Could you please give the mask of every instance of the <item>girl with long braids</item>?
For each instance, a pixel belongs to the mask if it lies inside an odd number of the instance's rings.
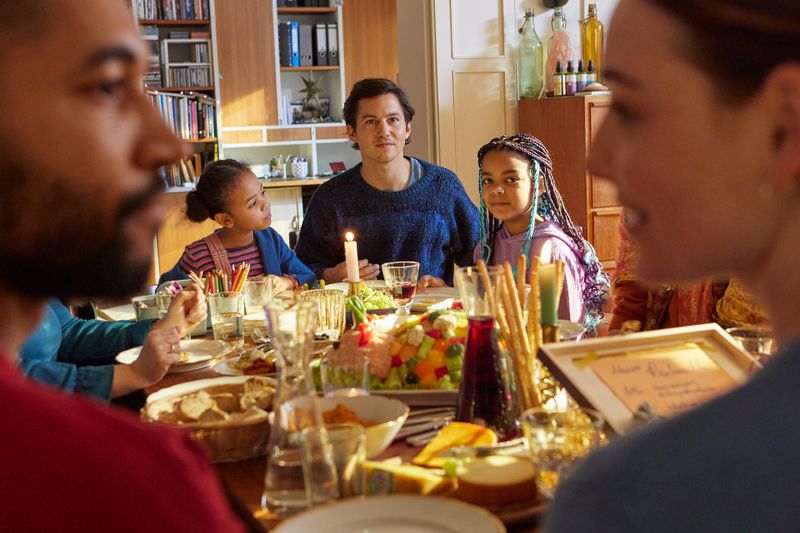
[[[514,266],[520,253],[530,257],[538,256],[545,264],[560,259],[565,263],[565,281],[559,308],[559,317],[584,324],[588,331],[594,331],[602,316],[602,309],[609,286],[609,280],[597,258],[593,247],[583,237],[567,211],[555,183],[550,155],[541,140],[527,134],[496,137],[478,151],[480,202],[480,241],[474,253],[474,260],[481,259],[488,264],[500,264],[507,261]]]

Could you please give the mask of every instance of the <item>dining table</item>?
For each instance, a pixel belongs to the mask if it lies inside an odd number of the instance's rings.
[[[253,514],[267,530],[275,524],[264,517],[261,501],[266,469],[266,461],[264,455],[243,461],[215,464],[216,468],[222,482],[233,496]],[[186,382],[221,376],[213,370],[213,365],[211,367],[180,373],[169,373],[158,383],[143,390],[146,396],[164,388]],[[526,513],[523,519],[515,519],[513,523],[507,526],[509,533],[532,533],[540,531],[542,511],[547,505],[538,500],[532,506],[530,513]],[[418,446],[411,446],[403,440],[396,440],[375,459],[381,460],[397,457],[408,463],[422,448]],[[414,406],[411,410],[424,408],[426,406]]]

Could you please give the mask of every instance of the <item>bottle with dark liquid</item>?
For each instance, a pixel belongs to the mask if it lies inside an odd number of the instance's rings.
[[[488,427],[495,431],[501,441],[518,437],[520,433],[515,407],[512,372],[507,351],[498,338],[498,328],[488,306],[486,291],[477,270],[471,267],[458,269],[456,276],[463,304],[468,316],[469,329],[467,334],[465,354],[455,420],[474,423]],[[501,274],[500,269],[489,267],[490,285],[496,286],[497,279]]]

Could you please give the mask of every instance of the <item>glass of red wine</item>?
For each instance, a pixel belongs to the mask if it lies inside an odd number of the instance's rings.
[[[396,261],[382,264],[382,271],[384,279],[392,295],[398,304],[398,312],[402,314],[408,313],[415,294],[419,271],[419,263],[412,261]]]

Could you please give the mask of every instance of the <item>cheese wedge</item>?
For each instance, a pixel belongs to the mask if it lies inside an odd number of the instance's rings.
[[[448,478],[421,467],[405,464],[395,464],[372,461],[365,461],[363,465],[365,473],[366,490],[367,494],[378,494],[407,493],[424,495],[445,493],[451,491],[453,487],[452,481]]]
[[[461,446],[491,446],[497,444],[497,435],[490,429],[474,424],[462,422],[452,422],[440,430],[438,434],[434,437],[412,461],[415,465],[441,468],[449,459],[445,457],[437,457],[440,453],[448,449]]]
[[[498,508],[522,502],[531,502],[536,498],[537,490],[535,479],[535,469],[531,461],[525,458],[510,456],[501,456],[497,455],[474,460],[458,467],[456,472],[457,482],[456,497],[470,503],[489,508]]]

